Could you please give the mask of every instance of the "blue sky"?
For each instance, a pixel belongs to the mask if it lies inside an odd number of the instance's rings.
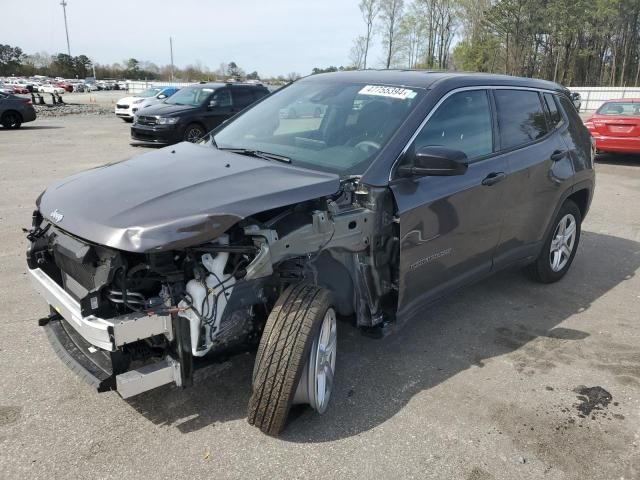
[[[160,64],[169,64],[169,36],[173,36],[175,64],[182,67],[198,61],[215,70],[221,62],[234,61],[246,71],[257,70],[261,75],[266,76],[296,72],[307,75],[314,66],[347,65],[353,38],[365,30],[356,0],[79,0],[68,0],[67,12],[72,55],[85,54],[98,63],[113,63],[131,57]],[[43,51],[51,53],[66,52],[63,15],[59,0],[28,0],[24,2],[0,0],[0,10],[7,14],[11,21],[3,21],[0,30],[0,43],[19,46],[28,53]],[[376,47],[373,54],[374,64],[381,55]]]

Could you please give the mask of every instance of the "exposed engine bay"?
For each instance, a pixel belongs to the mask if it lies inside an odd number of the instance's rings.
[[[135,368],[142,368],[160,359],[168,360],[170,367],[181,371],[172,377],[177,384],[189,385],[197,359],[247,350],[257,345],[268,314],[282,290],[291,284],[306,282],[325,287],[330,291],[338,314],[346,316],[355,315],[358,327],[370,328],[392,320],[397,305],[398,275],[398,233],[392,197],[387,188],[372,188],[359,184],[357,177],[342,181],[339,192],[331,196],[273,209],[245,218],[211,241],[181,249],[155,252],[133,253],[95,244],[66,232],[36,210],[28,237],[31,245],[27,253],[29,268],[53,280],[78,305],[83,329],[106,326],[107,335],[86,348],[101,347],[110,358],[111,369],[99,388],[122,390],[114,378]],[[63,312],[53,302],[52,320]],[[135,394],[148,388],[143,385],[130,391]]]

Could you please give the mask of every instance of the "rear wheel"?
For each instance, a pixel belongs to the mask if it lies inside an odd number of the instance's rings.
[[[20,127],[22,122],[22,118],[19,114],[15,112],[9,111],[10,112],[5,112],[0,120],[0,122],[5,128],[10,129],[16,129]]]
[[[552,283],[561,279],[568,272],[576,253],[580,238],[582,217],[579,208],[572,200],[566,200],[560,209],[540,254],[536,261],[528,267],[528,272],[533,279],[542,283]]]
[[[332,391],[336,360],[337,330],[335,310],[330,302],[329,291],[313,285],[299,284],[288,287],[278,300],[267,320],[256,358],[253,377],[253,390],[249,403],[248,422],[269,435],[278,435],[284,427],[292,404],[307,404],[320,413],[326,411]]]
[[[183,140],[189,142],[194,143],[201,139],[206,133],[200,125],[196,124],[191,124],[186,127],[184,134]]]

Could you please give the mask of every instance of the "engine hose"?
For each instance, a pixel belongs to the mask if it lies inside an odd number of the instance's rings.
[[[122,274],[122,298],[124,306],[130,309],[135,312],[140,312],[142,309],[137,308],[130,305],[127,300],[127,269],[126,265],[121,268]]]

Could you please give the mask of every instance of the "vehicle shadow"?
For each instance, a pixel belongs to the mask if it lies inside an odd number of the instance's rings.
[[[631,166],[640,166],[640,155],[636,154],[606,154],[602,153],[597,155],[596,159],[596,163],[612,165]]]
[[[0,130],[11,131],[17,132],[27,130],[39,130],[56,129],[60,129],[64,128],[63,126],[47,125],[24,125],[24,124],[18,129],[11,129],[1,128]]]
[[[640,267],[640,243],[617,237],[584,231],[579,251],[571,270],[561,282],[552,286],[533,283],[518,271],[502,273],[448,297],[427,309],[423,318],[415,318],[387,338],[373,340],[362,336],[357,329],[345,323],[340,324],[336,382],[329,409],[322,417],[307,408],[295,407],[281,439],[293,442],[322,442],[353,436],[377,426],[394,416],[418,393],[432,388],[461,372],[473,368],[482,368],[487,359],[514,352],[540,336],[579,342],[588,336],[587,332],[558,326],[564,320],[589,308],[593,302],[622,282],[634,276]],[[155,424],[173,425],[185,434],[212,424],[246,417],[254,355],[246,354],[232,359],[203,381],[189,390],[161,389],[136,397],[128,403]],[[537,365],[535,361],[516,365],[525,374],[532,374],[530,370],[554,368],[547,359]]]

